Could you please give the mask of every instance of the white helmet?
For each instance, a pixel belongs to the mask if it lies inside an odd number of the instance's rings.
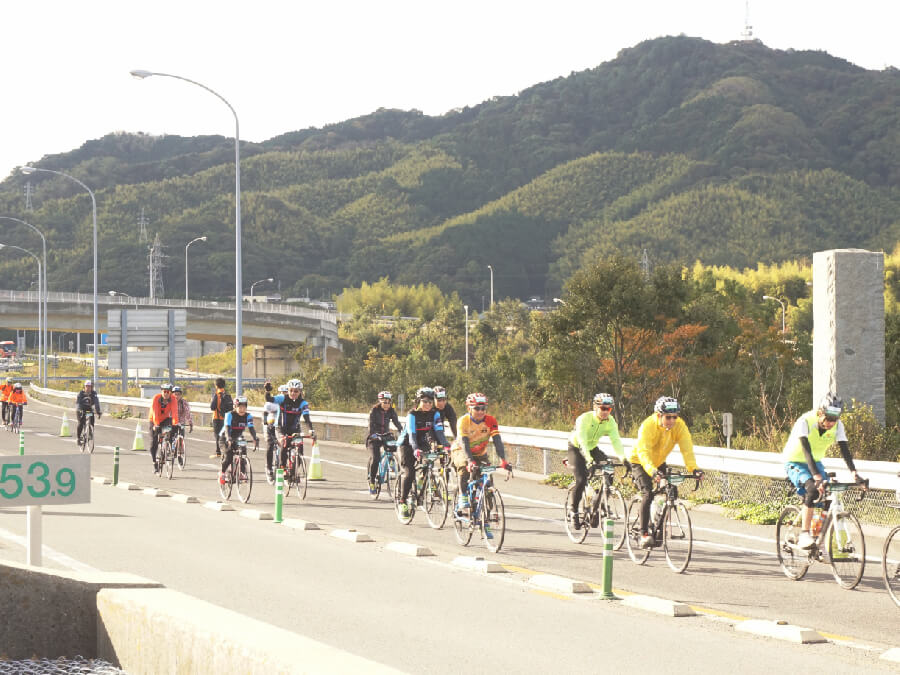
[[[93,382],[89,379],[85,381],[83,386],[87,387],[88,386],[93,386],[92,383]]]
[[[287,384],[281,384],[283,385],[279,385],[278,390],[279,393],[287,393],[288,389],[288,388]]]
[[[287,384],[288,389],[296,389],[303,390],[303,382],[298,379],[291,379]]]

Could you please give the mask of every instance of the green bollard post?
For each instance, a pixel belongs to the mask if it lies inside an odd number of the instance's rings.
[[[613,557],[613,536],[614,522],[611,518],[604,521],[604,544],[603,559],[602,582],[602,598],[607,599],[619,599],[612,591]]]
[[[275,513],[273,523],[282,523],[283,505],[284,470],[281,468],[276,469],[275,494]]]
[[[22,456],[25,454],[25,433],[20,431],[19,436],[19,455]]]
[[[114,451],[114,459],[113,476],[112,485],[116,486],[118,482],[119,468],[120,454],[120,450],[119,446],[115,446]]]

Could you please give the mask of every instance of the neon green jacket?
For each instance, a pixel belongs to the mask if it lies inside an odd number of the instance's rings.
[[[592,461],[588,453],[592,449],[597,446],[599,440],[604,436],[608,436],[616,454],[621,460],[625,456],[616,421],[612,416],[601,422],[591,410],[579,416],[576,421],[574,429],[569,439],[571,444],[580,450],[588,462]]]

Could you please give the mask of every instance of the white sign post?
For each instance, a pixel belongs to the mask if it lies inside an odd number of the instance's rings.
[[[90,503],[90,456],[83,454],[67,455],[0,456],[0,507],[27,506],[27,565],[41,565],[42,531],[42,505]]]
[[[733,433],[733,413],[727,412],[723,413],[722,422],[723,434],[726,439],[726,448],[730,448],[730,439]]]

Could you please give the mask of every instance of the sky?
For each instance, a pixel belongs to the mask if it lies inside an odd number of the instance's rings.
[[[154,0],[150,2],[46,0],[37,3],[3,2],[0,13],[0,180],[20,165],[76,149],[86,142],[116,131],[161,134],[234,136],[234,118],[221,101],[198,87],[170,78],[134,79],[128,72],[138,68],[197,80],[226,98],[238,113],[241,140],[262,141],[285,132],[342,121],[382,108],[417,109],[434,116],[499,95],[512,95],[534,84],[597,66],[643,40],[680,33],[721,43],[740,38],[745,22],[745,0],[552,0],[415,0],[243,0]],[[895,33],[900,11],[897,0],[751,0],[749,16],[754,35],[772,48],[822,50],[868,69],[900,66],[900,42]]]

